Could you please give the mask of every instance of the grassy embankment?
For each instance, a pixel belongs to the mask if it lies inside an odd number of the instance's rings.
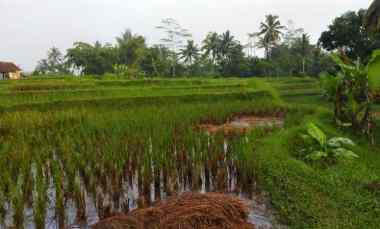
[[[317,90],[316,84],[311,82],[300,87],[298,81],[288,80],[273,82],[276,87],[281,89],[284,98],[291,106],[296,107],[301,111],[288,116],[287,128],[261,140],[253,152],[254,156],[253,162],[256,166],[257,177],[263,189],[269,193],[273,204],[283,222],[287,224],[292,228],[378,228],[380,224],[380,189],[370,191],[367,187],[371,182],[380,180],[380,130],[376,132],[377,145],[371,147],[365,139],[358,137],[353,133],[344,132],[335,128],[332,122],[332,114],[331,105],[326,102],[318,95],[314,95],[307,91]],[[305,124],[310,121],[316,122],[329,136],[343,136],[350,137],[358,144],[354,151],[359,154],[360,158],[350,162],[344,161],[328,166],[312,165],[299,158],[294,147],[300,140],[299,134],[305,131]],[[293,91],[294,95],[288,94],[289,90]],[[380,123],[378,118],[378,128]],[[380,108],[376,106],[375,110]]]

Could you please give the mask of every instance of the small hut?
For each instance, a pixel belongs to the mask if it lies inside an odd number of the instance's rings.
[[[13,79],[21,79],[21,70],[18,66],[13,63],[9,62],[0,62],[0,80]]]

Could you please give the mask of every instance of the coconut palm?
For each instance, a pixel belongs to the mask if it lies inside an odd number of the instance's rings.
[[[217,58],[220,40],[218,34],[214,32],[210,33],[209,33],[203,42],[202,52],[203,51],[204,51],[204,55],[208,57],[212,56],[211,57],[212,63],[214,63],[216,59]]]
[[[258,42],[256,43],[256,47],[262,49],[260,48],[264,48],[265,50],[265,54],[267,59],[269,59],[270,51],[269,52],[270,48],[270,43],[267,38],[266,36],[261,36],[263,37],[258,37]]]
[[[281,36],[282,32],[281,30],[285,29],[285,27],[281,25],[280,20],[279,22],[279,17],[275,15],[266,15],[265,22],[262,22],[260,26],[260,30],[257,34],[259,35],[257,36],[262,36],[260,40],[261,46],[263,46],[265,49],[266,56],[269,60],[270,56],[271,48],[279,41],[281,40]]]
[[[199,56],[199,50],[197,46],[194,42],[193,40],[189,40],[188,39],[187,44],[184,49],[181,49],[180,52],[181,59],[183,59],[186,64],[192,65],[194,62]]]
[[[365,24],[368,29],[373,31],[378,30],[380,30],[380,0],[374,0],[367,12]]]
[[[116,37],[116,40],[119,46],[123,46],[121,45],[128,43],[133,37],[133,35],[130,29],[125,30],[123,33],[122,33],[120,37]]]
[[[219,46],[219,54],[223,57],[225,57],[229,52],[234,45],[235,44],[234,39],[234,35],[233,37],[228,29],[226,32],[221,35]]]

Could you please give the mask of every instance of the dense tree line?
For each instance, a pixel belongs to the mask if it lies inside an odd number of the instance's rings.
[[[82,75],[97,75],[112,74],[119,76],[134,78],[141,77],[165,77],[208,76],[222,77],[235,76],[243,77],[256,76],[317,76],[324,71],[334,71],[335,67],[329,56],[329,52],[338,50],[353,59],[359,58],[364,61],[368,60],[372,50],[380,46],[380,41],[378,33],[369,33],[364,24],[365,10],[361,10],[357,12],[348,12],[334,20],[327,31],[323,32],[317,44],[312,43],[308,34],[301,28],[295,28],[294,23],[290,22],[285,27],[277,15],[267,15],[264,21],[260,24],[258,32],[248,33],[249,43],[244,45],[234,37],[230,31],[222,33],[210,32],[199,45],[191,38],[191,34],[173,19],[164,19],[156,28],[163,31],[165,35],[158,44],[148,45],[144,37],[127,30],[111,44],[77,42],[63,54],[56,48],[49,49],[47,58],[40,61],[34,74],[63,74],[74,73]],[[262,58],[257,56],[252,50],[263,49],[265,54]]]

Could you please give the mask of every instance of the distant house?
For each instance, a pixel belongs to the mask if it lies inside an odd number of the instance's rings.
[[[9,62],[0,62],[0,80],[11,79],[21,79],[21,69],[13,63]]]

